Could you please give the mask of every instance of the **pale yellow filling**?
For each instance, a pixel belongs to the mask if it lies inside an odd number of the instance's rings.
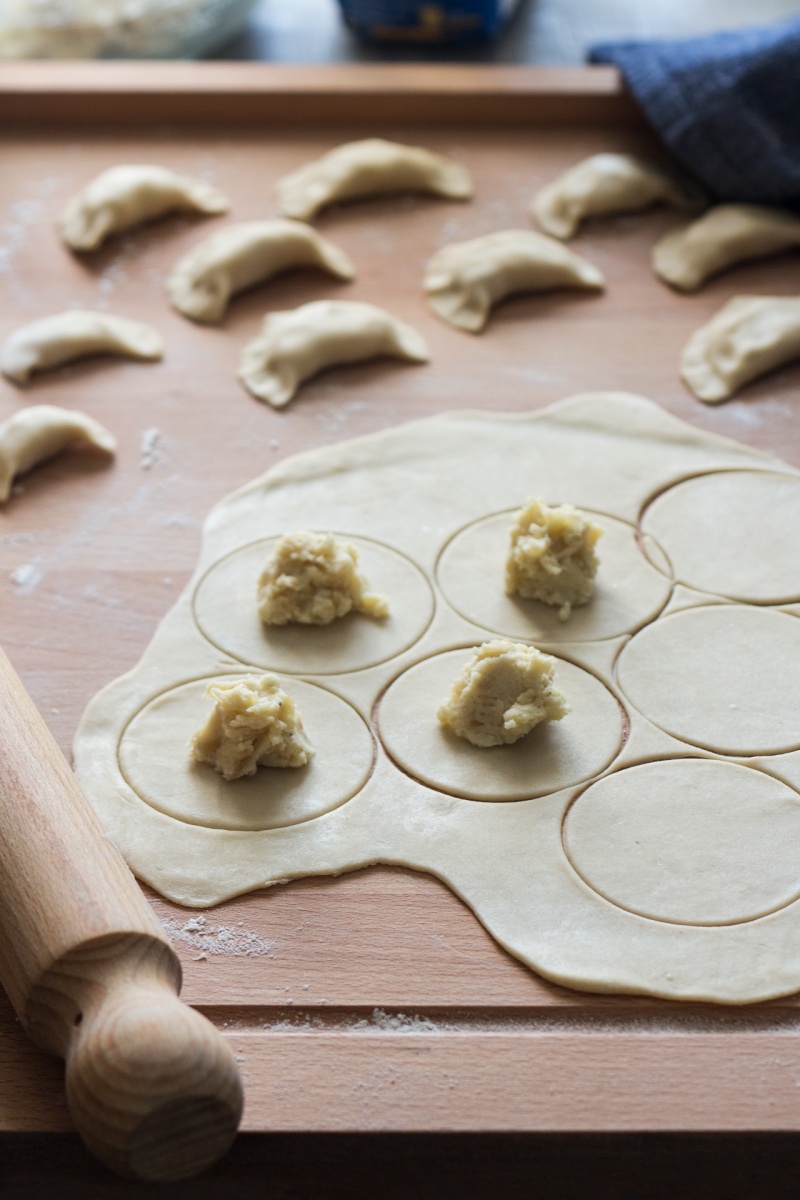
[[[511,530],[511,545],[506,567],[505,591],[509,595],[517,595],[559,607],[560,620],[568,620],[573,606],[585,604],[592,596],[598,560],[594,547],[603,532],[601,527],[569,503],[551,508],[539,498],[529,500],[518,514]]]
[[[523,737],[542,721],[559,720],[570,712],[570,706],[553,682],[555,660],[529,645],[499,640],[482,644],[454,682],[450,696],[437,710],[438,721],[445,728],[481,748],[512,743]]]
[[[303,728],[301,717],[292,699],[282,690],[276,677],[270,673],[257,678],[250,677],[229,681],[212,681],[206,688],[205,697],[214,701],[214,708],[202,728],[195,733],[191,741],[192,756],[199,762],[209,764],[227,780],[255,774],[258,767],[295,768],[305,766],[313,756],[314,749]]]
[[[358,570],[358,552],[355,546],[330,534],[295,532],[280,538],[260,577],[258,587],[258,610],[262,621],[269,625],[284,625],[290,623],[325,625],[353,610],[374,618],[385,618],[390,610],[386,597],[370,591],[368,582]]]

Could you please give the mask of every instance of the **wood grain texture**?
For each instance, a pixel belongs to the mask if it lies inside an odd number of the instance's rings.
[[[34,1043],[66,1060],[66,1089],[70,1113],[85,1143],[104,1161],[122,1173],[148,1179],[182,1178],[215,1161],[230,1146],[241,1112],[241,1086],[234,1059],[213,1025],[178,1000],[181,967],[131,874],[104,834],[52,737],[4,653],[0,650],[0,937],[0,979]]]
[[[800,430],[794,415],[800,367],[766,377],[718,409],[698,405],[679,384],[678,355],[689,334],[738,292],[793,293],[798,256],[756,262],[720,277],[695,297],[679,297],[655,280],[648,266],[652,243],[680,218],[664,210],[589,224],[573,245],[607,274],[608,292],[603,297],[521,296],[498,307],[481,338],[442,325],[426,308],[420,289],[424,263],[439,245],[503,228],[528,227],[527,206],[534,190],[586,154],[605,149],[659,154],[642,123],[528,123],[540,77],[526,71],[530,90],[517,98],[519,118],[486,129],[450,120],[428,97],[428,129],[382,117],[363,90],[358,117],[329,129],[328,92],[308,101],[293,127],[207,129],[208,104],[197,102],[195,127],[163,125],[142,128],[13,131],[2,134],[0,338],[25,321],[76,304],[146,320],[162,330],[168,346],[164,362],[155,366],[92,360],[40,377],[24,393],[0,380],[0,418],[36,401],[83,408],[118,435],[121,451],[112,466],[86,456],[64,456],[32,472],[0,515],[0,636],[61,747],[67,751],[84,704],[99,687],[133,665],[195,566],[201,521],[214,502],[286,455],[452,408],[529,411],[579,391],[615,388],[640,392],[696,426],[772,451],[800,467]],[[789,1103],[797,1034],[795,1000],[734,1011],[576,993],[547,984],[499,949],[466,907],[436,880],[406,871],[378,868],[333,880],[304,880],[197,914],[150,897],[183,960],[185,999],[211,1017],[236,1048],[249,1092],[243,1126],[252,1130],[333,1128],[383,1128],[632,1129],[799,1128],[800,1111]],[[339,141],[372,133],[422,143],[464,161],[476,177],[477,197],[469,206],[420,197],[388,198],[330,209],[317,224],[356,261],[356,283],[340,286],[310,271],[287,275],[236,299],[222,328],[199,329],[168,309],[162,281],[177,257],[219,223],[173,218],[111,241],[99,254],[76,260],[59,245],[52,225],[65,200],[97,171],[118,161],[154,161],[209,178],[231,196],[233,221],[273,215],[273,181]],[[412,369],[384,362],[332,371],[309,383],[287,409],[277,413],[249,397],[234,379],[239,352],[267,311],[328,296],[377,302],[421,331],[431,347],[432,366]],[[0,1130],[66,1129],[68,1120],[51,1064],[35,1055],[8,1011],[0,1009]],[[640,1100],[638,1105],[615,1089],[605,1103],[613,1066]],[[122,66],[128,94],[153,76]],[[186,78],[163,67],[161,97]],[[101,104],[103,74],[82,66]],[[142,455],[143,437],[156,430],[153,453]],[[740,1098],[749,1089],[756,1093],[749,1117]],[[484,88],[502,87],[489,70]],[[64,84],[64,112],[75,112]],[[394,1116],[391,1091],[403,1098]]]
[[[552,125],[579,121],[595,123],[642,120],[622,85],[616,67],[552,69],[511,66],[488,71],[474,66],[412,64],[307,67],[283,64],[157,63],[8,62],[0,64],[0,127],[85,124],[101,128],[172,125],[197,129],[233,125],[239,129],[264,128],[266,123],[279,122],[281,127],[312,124],[317,127],[362,120],[367,107],[372,121],[463,126],[494,124]]]

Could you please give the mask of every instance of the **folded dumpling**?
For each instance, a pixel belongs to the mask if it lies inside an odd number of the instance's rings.
[[[0,351],[0,371],[17,384],[26,384],[33,373],[50,369],[79,358],[97,354],[111,354],[145,360],[159,359],[163,352],[163,342],[159,333],[149,325],[122,317],[85,310],[69,310],[59,314],[39,319],[15,331],[7,338]]]
[[[656,245],[653,252],[653,267],[656,275],[672,286],[683,291],[696,291],[708,278],[740,262],[771,255],[800,246],[800,217],[782,209],[742,204],[726,204],[714,207],[693,223],[668,233]]]
[[[379,307],[364,302],[325,300],[306,304],[293,310],[268,314],[257,337],[244,347],[241,358],[239,378],[250,393],[276,407],[282,407],[290,401],[302,382],[329,366],[363,361],[386,355],[418,362],[428,362],[427,348],[420,334]]]
[[[715,403],[728,398],[748,382],[800,356],[800,297],[740,296],[729,301],[709,322],[694,333],[683,351],[680,374],[697,398],[707,403]]]
[[[569,288],[603,290],[604,279],[599,269],[552,238],[529,230],[506,230],[446,246],[436,253],[428,264],[423,284],[430,304],[439,316],[456,327],[476,333],[484,328],[493,305],[505,297],[518,292]]]
[[[344,280],[352,279],[355,273],[352,263],[344,251],[303,222],[279,219],[231,224],[219,229],[189,251],[174,267],[167,280],[167,291],[173,306],[184,315],[199,322],[212,323],[222,320],[233,295],[290,269],[305,267],[316,267]]]
[[[585,218],[641,210],[660,202],[680,209],[689,210],[702,208],[706,201],[703,191],[690,181],[636,156],[622,153],[599,153],[584,159],[537,192],[531,205],[531,213],[548,234],[563,239],[572,238]]]
[[[9,499],[15,477],[28,471],[41,462],[72,446],[80,448],[95,447],[110,456],[116,451],[116,440],[106,428],[92,418],[77,410],[69,410],[49,405],[36,405],[18,411],[0,425],[0,504]]]
[[[63,242],[73,250],[84,251],[97,249],[107,237],[174,211],[186,211],[211,215],[226,212],[230,204],[224,195],[205,181],[182,175],[162,166],[146,164],[121,164],[105,170],[88,183],[79,193],[68,202],[57,222]]]
[[[377,138],[370,138],[341,145],[280,180],[276,188],[280,210],[283,215],[309,221],[325,206],[340,201],[402,191],[424,191],[452,199],[467,199],[473,195],[472,181],[466,169],[451,159],[425,149]]]

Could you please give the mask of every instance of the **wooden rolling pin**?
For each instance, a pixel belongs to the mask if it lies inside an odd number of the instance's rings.
[[[67,1100],[74,1122],[85,1143],[99,1158],[119,1172],[149,1180],[171,1180],[194,1175],[217,1159],[233,1140],[242,1110],[242,1087],[232,1052],[213,1025],[178,999],[181,977],[179,961],[123,859],[108,841],[58,747],[4,653],[0,649],[0,979],[29,1035],[41,1048],[65,1058]]]

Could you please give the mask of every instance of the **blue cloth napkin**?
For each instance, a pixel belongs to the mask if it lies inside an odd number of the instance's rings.
[[[719,200],[800,205],[800,17],[767,26],[724,32],[682,40],[632,41],[596,45],[590,50],[589,61],[617,65],[624,75],[627,85],[656,131],[681,162]]]

